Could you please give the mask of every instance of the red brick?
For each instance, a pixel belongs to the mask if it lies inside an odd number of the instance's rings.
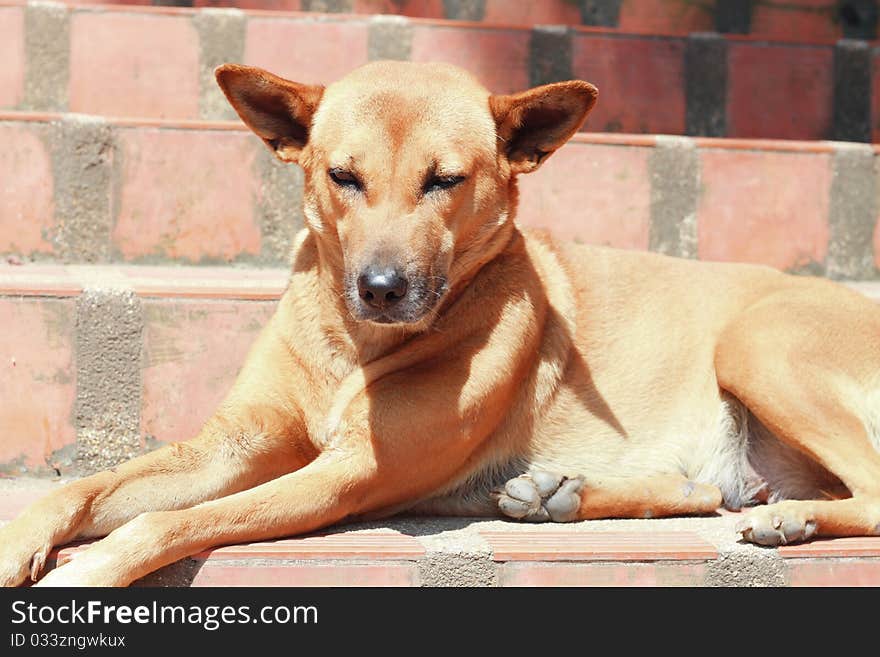
[[[284,565],[226,564],[207,562],[197,572],[191,584],[195,587],[235,586],[344,587],[366,587],[375,586],[398,587],[419,585],[418,568],[412,564],[349,564],[327,563],[303,563]]]
[[[359,21],[340,22],[306,19],[250,18],[247,27],[244,60],[246,64],[262,67],[278,75],[298,82],[327,84],[333,82],[367,61],[368,35],[367,23]]]
[[[455,64],[473,73],[487,89],[494,93],[509,93],[529,88],[528,70],[530,31],[522,29],[509,29],[415,26],[413,30],[411,57],[412,61],[421,62],[439,61]]]
[[[649,38],[608,36],[579,32],[574,35],[572,49],[572,67],[574,76],[592,83],[599,88],[599,99],[585,126],[588,131],[683,134],[685,129],[684,57],[684,39],[668,38]]]
[[[844,537],[837,538],[817,540],[806,543],[783,546],[779,547],[778,551],[781,556],[788,558],[819,557],[880,557],[880,537]]]
[[[243,254],[258,254],[260,249],[260,231],[255,205],[260,193],[260,183],[254,171],[254,156],[261,145],[249,133],[169,130],[145,128],[119,130],[118,138],[124,156],[118,214],[113,234],[114,244],[125,259],[134,259],[154,255],[197,261],[205,258],[230,259]]]
[[[868,586],[875,587],[880,586],[880,559],[845,561],[826,559],[821,560],[805,559],[791,559],[786,561],[787,578],[791,586],[820,587],[818,586],[841,587]]]
[[[0,345],[0,428],[0,467],[22,466],[26,469],[52,467],[52,452],[75,443],[76,435],[71,421],[76,394],[74,345],[75,341],[75,301],[71,299],[23,298],[2,298],[0,302],[0,323],[3,327],[3,339]]]
[[[731,41],[728,47],[728,89],[727,112],[729,137],[792,139],[809,140],[827,138],[831,132],[833,81],[833,50],[829,47],[816,47],[756,44]]]
[[[480,532],[492,549],[495,561],[644,561],[667,560],[703,560],[717,558],[716,548],[692,532],[677,531],[627,532],[591,532],[567,530],[540,530],[524,529],[520,531],[500,531],[484,530]]]
[[[149,6],[154,5],[153,0],[124,0],[124,3],[120,0],[77,0],[76,4],[89,5],[118,5]]]
[[[764,264],[784,269],[797,268],[825,260],[829,235],[828,218],[830,183],[830,155],[825,154],[705,149],[700,152],[702,168],[701,177],[702,192],[698,204],[698,256],[703,260],[738,261]]]
[[[441,19],[445,18],[443,0],[354,0],[353,9],[354,13],[369,14],[394,14],[412,17]]]
[[[425,549],[415,538],[391,529],[345,531],[210,548],[195,554],[191,558],[209,562],[219,562],[252,560],[269,561],[352,560],[417,560],[424,557]],[[53,555],[62,566],[77,553],[87,549],[94,541],[80,541],[60,548]]]
[[[0,124],[0,226],[0,252],[9,252],[27,255],[38,253],[50,253],[53,249],[47,237],[54,225],[53,178],[51,158],[44,143],[28,124],[19,123]]]
[[[763,0],[753,3],[750,27],[750,35],[776,40],[787,40],[808,43],[822,41],[833,41],[843,36],[837,13],[838,0],[799,0],[795,3],[790,0]]]
[[[98,115],[188,119],[199,118],[199,40],[189,16],[149,15],[142,13],[92,12],[73,12],[70,19],[70,62],[69,105],[71,111]]]
[[[714,17],[710,3],[696,3],[691,0],[623,0],[619,14],[618,29],[624,32],[631,32],[655,34],[687,34],[694,32],[714,30]]]
[[[581,25],[581,13],[576,3],[557,0],[544,0],[540,2],[522,2],[518,0],[486,0],[483,21],[488,23],[529,26],[536,25]]]
[[[648,249],[650,222],[650,183],[648,167],[649,148],[570,143],[549,158],[538,172],[520,177],[520,207],[517,220],[524,226],[548,228],[558,237],[584,243],[608,245],[623,248]]]
[[[0,523],[14,519],[28,506],[63,485],[60,480],[31,477],[28,481],[27,487],[22,489],[15,487],[8,489],[4,488],[3,493],[0,497]],[[8,477],[15,482],[22,481],[14,477]],[[0,482],[6,477],[0,476]]]
[[[301,11],[301,0],[194,0],[193,7],[238,8],[244,10]]]
[[[499,582],[502,586],[554,587],[558,586],[595,587],[636,587],[703,586],[707,567],[703,564],[681,563],[559,563],[552,564],[520,562],[506,564],[500,569]]]
[[[24,41],[24,10],[19,7],[0,7],[0,63],[0,108],[14,108],[22,102],[24,94],[24,74],[25,64]]]
[[[425,548],[414,538],[394,530],[383,529],[379,530],[341,532],[214,548],[199,554],[198,558],[223,559],[274,559],[297,560],[333,559],[418,559],[424,557]]]
[[[349,532],[217,548],[192,556],[200,564],[191,586],[418,586],[420,579],[417,565],[412,562],[424,556],[424,549],[414,538],[389,530],[375,532]],[[68,562],[77,552],[87,549],[92,542],[86,541],[56,549],[50,556],[59,566]],[[378,559],[380,563],[367,563]]]
[[[179,441],[194,437],[228,392],[257,334],[274,311],[275,302],[170,301],[147,299],[143,303],[145,316],[141,424],[143,434],[164,441]]]

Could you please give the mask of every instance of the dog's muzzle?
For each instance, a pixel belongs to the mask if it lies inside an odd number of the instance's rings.
[[[373,266],[367,267],[358,274],[348,278],[346,300],[353,318],[359,321],[368,321],[380,324],[412,324],[421,320],[436,304],[446,291],[446,277],[435,277],[411,276],[393,267]]]

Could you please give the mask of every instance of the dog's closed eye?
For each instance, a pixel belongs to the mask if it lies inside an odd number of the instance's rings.
[[[423,187],[423,194],[427,194],[433,192],[450,189],[456,186],[466,179],[464,176],[447,176],[431,175],[426,180]]]
[[[327,172],[333,182],[338,186],[359,191],[363,189],[363,185],[356,175],[349,171],[338,168],[332,168]]]

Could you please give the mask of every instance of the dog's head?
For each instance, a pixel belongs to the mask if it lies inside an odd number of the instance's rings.
[[[450,65],[379,62],[361,67],[327,88],[294,83],[252,66],[224,65],[216,70],[217,81],[241,118],[282,161],[299,163],[305,171],[304,214],[323,258],[337,275],[336,284],[353,319],[381,324],[422,326],[429,322],[440,300],[461,277],[470,275],[491,248],[493,238],[512,218],[516,197],[515,176],[533,171],[577,131],[597,99],[596,88],[582,80],[550,84],[512,95],[492,95],[467,73]]]

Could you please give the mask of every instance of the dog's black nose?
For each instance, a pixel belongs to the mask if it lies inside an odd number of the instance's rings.
[[[360,297],[369,306],[380,309],[388,308],[394,305],[402,299],[406,293],[408,284],[407,280],[400,275],[395,269],[388,268],[368,267],[358,279],[358,289]]]

